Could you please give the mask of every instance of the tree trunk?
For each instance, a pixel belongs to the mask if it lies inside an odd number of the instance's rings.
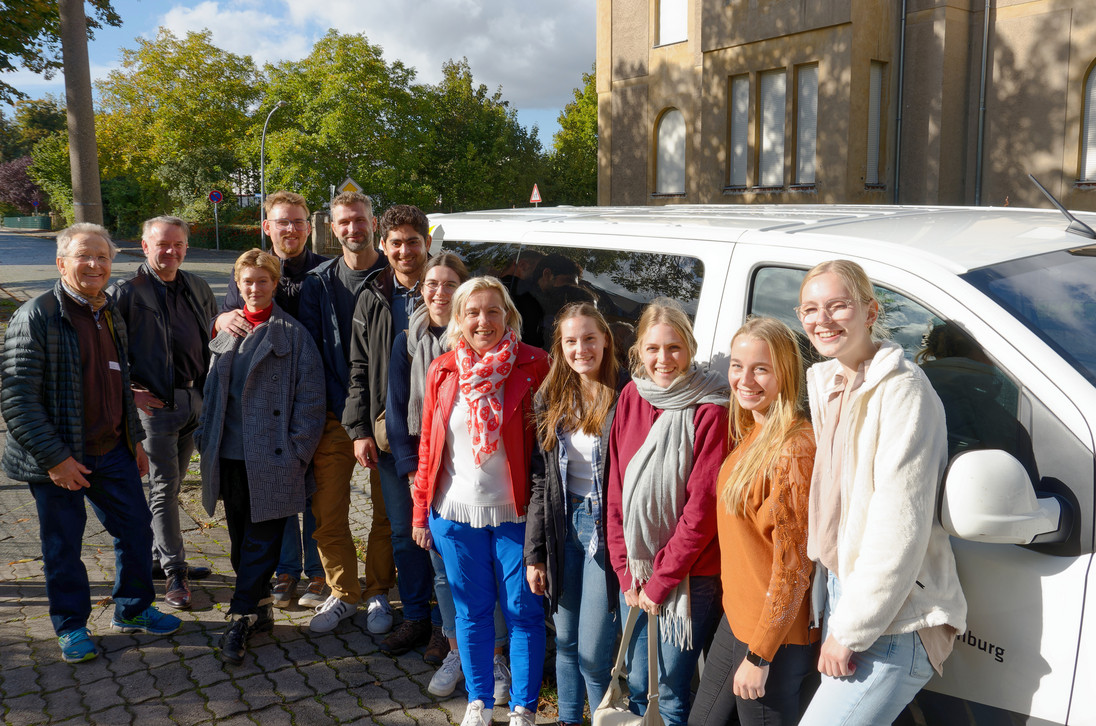
[[[88,55],[86,21],[84,10],[84,0],[58,0],[59,6],[66,98],[69,142],[75,221],[103,224],[103,216]]]

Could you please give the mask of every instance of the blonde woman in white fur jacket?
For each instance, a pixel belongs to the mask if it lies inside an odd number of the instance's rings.
[[[840,259],[815,266],[804,278],[796,311],[814,348],[828,359],[808,371],[808,391],[818,449],[810,494],[808,554],[828,571],[823,639],[818,668],[824,676],[800,726],[875,725],[893,722],[951,652],[956,634],[965,630],[966,607],[950,542],[935,516],[938,486],[947,462],[946,429],[942,404],[922,371],[904,357],[901,347],[891,342],[877,342],[872,333],[880,312],[870,281],[858,264]]]

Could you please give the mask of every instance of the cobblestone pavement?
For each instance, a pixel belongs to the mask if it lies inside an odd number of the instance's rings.
[[[91,583],[94,606],[89,627],[103,654],[95,660],[73,665],[63,663],[49,617],[43,577],[37,513],[28,486],[0,475],[0,722],[7,724],[247,724],[361,724],[442,726],[461,722],[467,697],[460,686],[450,699],[438,700],[425,691],[434,669],[422,661],[422,649],[395,658],[378,652],[379,639],[367,633],[364,608],[327,635],[312,634],[307,627],[311,612],[298,607],[277,611],[273,633],[253,635],[243,664],[235,667],[223,663],[212,649],[223,627],[233,582],[227,531],[221,518],[207,518],[200,505],[200,486],[193,477],[184,487],[182,519],[189,563],[211,567],[212,577],[192,582],[194,606],[190,611],[174,611],[162,604],[163,582],[157,582],[158,606],[183,618],[182,628],[170,637],[119,634],[110,630],[114,569],[112,541],[89,508],[82,555]],[[372,511],[366,475],[359,467],[352,489],[351,524],[356,537],[366,540]],[[227,279],[234,254],[193,251],[186,265],[192,270],[200,260],[211,265],[201,273],[214,284]],[[506,708],[495,709],[495,720],[506,723]],[[0,420],[0,449],[7,436]],[[538,723],[555,723],[555,719],[540,715]],[[35,285],[23,285],[21,290],[33,294]]]
[[[89,626],[103,653],[97,659],[76,665],[63,663],[49,617],[43,577],[36,509],[27,485],[0,476],[0,720],[6,724],[206,724],[362,724],[442,726],[461,722],[467,697],[460,686],[450,699],[438,700],[425,691],[434,669],[422,661],[422,648],[396,658],[378,652],[379,639],[367,632],[364,608],[329,634],[316,635],[306,628],[312,612],[298,607],[276,611],[273,633],[253,635],[243,665],[224,665],[212,649],[223,626],[233,583],[227,531],[219,519],[207,519],[200,510],[200,485],[191,480],[184,490],[183,523],[189,563],[211,567],[212,577],[192,582],[194,607],[189,611],[174,611],[161,603],[163,583],[158,581],[158,606],[183,618],[181,630],[169,637],[119,634],[110,630],[114,569],[112,540],[89,509],[82,556],[90,578],[94,606]],[[358,469],[351,502],[352,531],[365,539],[371,515],[364,470]],[[506,722],[506,708],[495,708],[496,721]],[[541,716],[539,723],[554,723],[554,719]]]

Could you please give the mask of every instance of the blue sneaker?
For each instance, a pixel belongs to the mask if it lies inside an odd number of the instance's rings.
[[[155,635],[168,635],[175,632],[181,625],[181,620],[175,616],[162,613],[150,605],[145,611],[130,619],[121,619],[116,611],[112,619],[111,628],[122,633],[132,633],[137,632]]]
[[[90,638],[89,628],[84,627],[59,636],[58,640],[61,650],[63,661],[70,663],[76,663],[90,660],[96,658],[99,654],[98,648]]]

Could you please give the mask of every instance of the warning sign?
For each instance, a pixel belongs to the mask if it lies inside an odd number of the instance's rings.
[[[535,182],[530,199],[530,203],[539,204],[542,200],[537,184]]]

